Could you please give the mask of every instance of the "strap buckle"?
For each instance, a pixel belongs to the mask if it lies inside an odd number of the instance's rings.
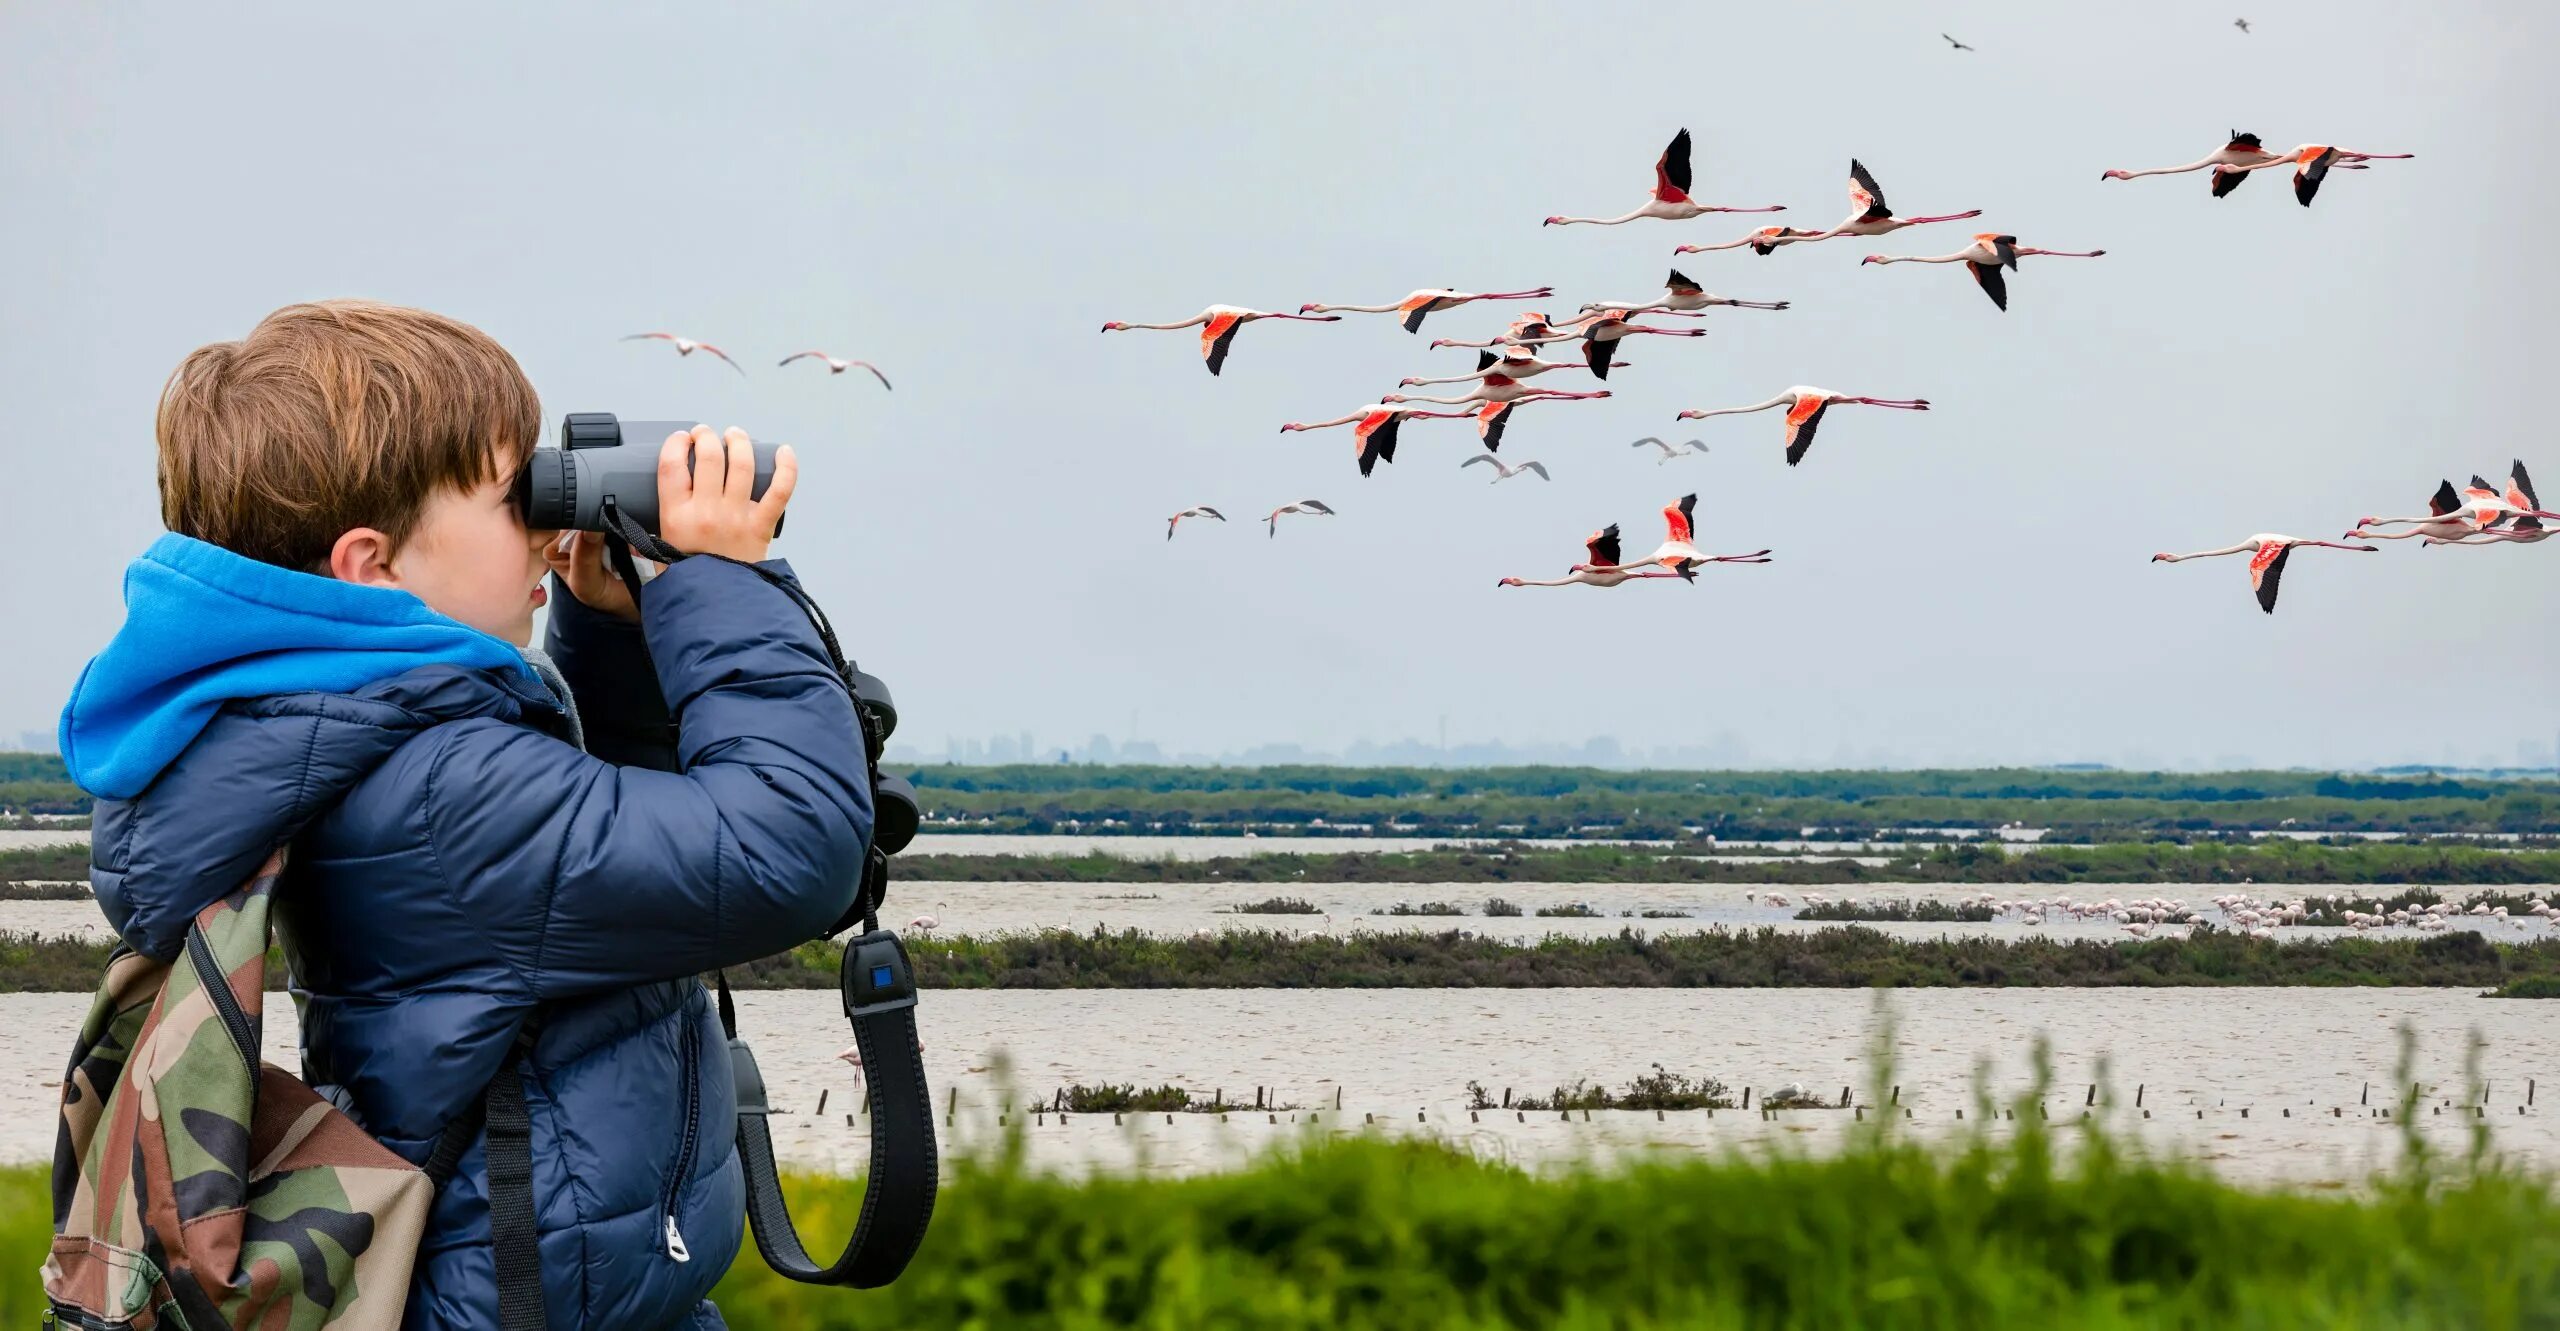
[[[843,954],[840,987],[845,1014],[852,1021],[916,1006],[916,994],[909,958],[899,937],[889,930],[873,930],[848,941]]]

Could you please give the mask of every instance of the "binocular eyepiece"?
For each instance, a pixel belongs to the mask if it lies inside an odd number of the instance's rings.
[[[679,421],[619,422],[612,413],[570,413],[564,418],[559,448],[534,449],[514,484],[514,500],[529,529],[608,531],[607,505],[654,535],[658,533],[657,461],[663,442],[670,434],[692,430],[694,425]],[[755,475],[752,496],[762,498],[772,479],[779,444],[762,441],[754,443]]]
[[[656,536],[659,530],[657,462],[663,442],[670,434],[692,430],[692,424],[678,421],[621,422],[611,413],[570,413],[564,418],[559,448],[535,448],[514,482],[513,499],[528,529],[615,531],[605,518],[609,509]],[[918,830],[921,810],[911,784],[896,775],[881,774],[876,779],[873,844],[890,855],[905,849]],[[876,676],[855,668],[847,681],[878,742],[884,746],[898,725],[898,714],[888,685]],[[768,441],[753,444],[755,468],[752,496],[761,498],[771,483],[778,446]]]

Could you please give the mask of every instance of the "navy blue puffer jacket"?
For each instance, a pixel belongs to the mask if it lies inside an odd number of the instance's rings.
[[[645,588],[642,628],[584,609],[554,583],[549,648],[578,703],[590,752],[567,743],[568,717],[524,669],[424,664],[352,689],[229,700],[139,794],[97,804],[92,881],[111,922],[139,950],[173,956],[193,913],[242,882],[274,845],[294,843],[278,911],[304,1013],[304,1072],[394,1150],[423,1163],[447,1122],[471,1108],[537,1007],[541,1034],[523,1066],[531,1117],[541,1263],[551,1328],[719,1327],[706,1294],[738,1253],[744,1209],[726,1045],[697,973],[776,952],[823,933],[850,905],[873,820],[854,705],[801,610],[745,567],[699,557],[679,562]],[[435,1202],[404,1324],[415,1331],[495,1331],[498,1314],[479,1144]]]

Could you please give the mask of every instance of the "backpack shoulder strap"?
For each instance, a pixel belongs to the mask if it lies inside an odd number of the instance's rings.
[[[469,1144],[486,1127],[487,1198],[490,1212],[492,1252],[497,1274],[501,1326],[507,1331],[544,1331],[545,1323],[530,1155],[531,1126],[520,1066],[531,1054],[542,1024],[539,1011],[524,1021],[509,1052],[477,1103],[449,1123],[424,1168],[430,1179],[440,1190],[454,1175]]]

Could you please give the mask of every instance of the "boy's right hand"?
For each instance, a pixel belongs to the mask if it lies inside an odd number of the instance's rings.
[[[711,554],[749,563],[763,562],[796,485],[797,459],[789,444],[778,449],[771,481],[762,499],[752,498],[755,473],[753,445],[745,430],[734,427],[719,435],[706,425],[668,436],[658,461],[659,535],[670,547],[687,554]]]

